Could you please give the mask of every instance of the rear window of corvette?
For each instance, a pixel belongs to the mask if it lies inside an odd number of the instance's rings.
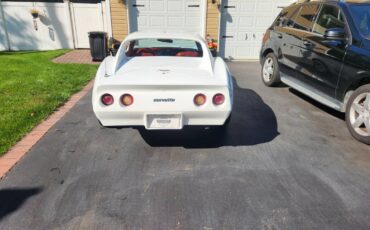
[[[135,45],[136,48],[141,48],[160,47],[172,47],[176,48],[193,49],[197,49],[197,46],[195,41],[182,39],[139,39],[141,40],[136,40]]]
[[[131,41],[126,45],[126,56],[132,57],[137,56],[166,56],[189,57],[203,57],[203,51],[201,45],[197,41],[185,39],[174,39],[148,38],[146,39],[139,39]]]

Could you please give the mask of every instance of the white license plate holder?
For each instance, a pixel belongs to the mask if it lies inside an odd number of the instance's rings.
[[[146,117],[146,128],[149,129],[182,129],[182,114],[147,114]]]

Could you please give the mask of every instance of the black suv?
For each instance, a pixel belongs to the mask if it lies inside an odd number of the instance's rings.
[[[260,57],[262,68],[261,74],[264,84],[268,86],[275,86],[282,82],[316,100],[338,111],[345,112],[347,126],[352,135],[358,140],[370,145],[370,2],[351,0],[353,1],[307,1],[303,3],[293,4],[283,9],[273,24],[267,31],[264,37]]]

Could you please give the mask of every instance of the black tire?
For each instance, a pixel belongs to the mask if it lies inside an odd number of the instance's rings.
[[[369,101],[367,107],[363,104],[364,117],[362,118],[364,121],[358,128],[356,122],[360,116],[356,109],[356,105],[360,105],[366,101],[366,95],[370,95],[370,84],[360,87],[352,93],[350,97],[346,106],[345,118],[347,127],[352,136],[357,140],[365,144],[370,145],[370,128],[365,125],[365,120],[369,122],[368,126],[370,126],[370,108]]]
[[[279,68],[277,58],[274,54],[275,53],[270,53],[265,56],[262,64],[261,73],[261,77],[263,82],[266,86],[271,87],[277,86],[281,84]],[[265,65],[269,65],[272,64],[272,74],[270,74],[268,73],[266,68],[269,68]]]

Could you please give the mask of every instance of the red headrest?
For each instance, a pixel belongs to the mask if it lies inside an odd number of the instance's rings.
[[[151,49],[147,48],[140,48],[138,49],[137,49],[135,57],[136,56],[154,56],[154,54],[153,54]]]
[[[198,52],[194,51],[184,51],[177,53],[176,56],[189,57],[197,57],[199,56]]]
[[[154,54],[152,53],[141,52],[140,55],[141,56],[154,56]]]

